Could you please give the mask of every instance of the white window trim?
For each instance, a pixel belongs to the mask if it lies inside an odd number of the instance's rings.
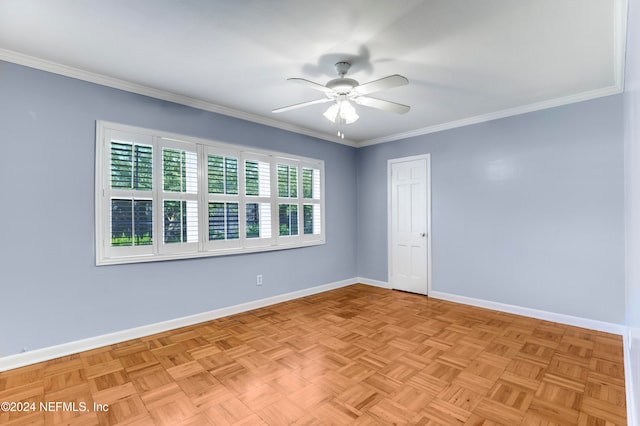
[[[287,249],[325,244],[325,186],[324,161],[277,152],[230,144],[215,141],[103,121],[96,121],[95,218],[96,265],[108,265],[196,258]],[[161,178],[162,146],[194,145],[198,155],[198,181],[199,189],[197,197],[199,217],[198,242],[174,248],[163,245],[162,208],[163,190]],[[153,201],[153,246],[111,247],[111,197],[119,193],[126,195],[127,191],[138,197],[148,195]],[[154,146],[153,174],[154,178],[152,191],[129,190],[115,190],[110,187],[110,145],[114,135],[119,135],[126,140]],[[278,197],[277,176],[277,162],[297,165],[298,169],[298,199],[291,199],[292,204],[298,204],[298,236],[279,237],[278,202],[283,199]],[[208,192],[206,169],[208,152],[238,157],[238,196],[225,195],[212,197]],[[239,202],[239,240],[209,241],[208,204],[211,198],[222,199],[228,197],[231,202]],[[245,160],[260,158],[268,160],[270,167],[270,197],[245,196]],[[271,210],[271,238],[247,238],[245,208],[250,202],[269,203]],[[302,168],[312,168],[320,171],[320,199],[304,200],[302,191]],[[304,234],[303,205],[311,202],[320,206],[320,234]],[[192,195],[179,198],[192,199]]]

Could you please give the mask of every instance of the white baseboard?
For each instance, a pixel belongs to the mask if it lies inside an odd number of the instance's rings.
[[[362,277],[358,277],[356,278],[357,282],[368,285],[382,288],[386,289],[390,289],[391,288],[387,282]]]
[[[621,335],[625,334],[626,326],[618,324],[589,319],[524,307],[457,295],[449,293],[436,291],[431,291],[427,296],[435,298],[463,304],[485,308],[544,320],[579,327]],[[361,277],[355,279],[360,283],[387,289],[391,288],[388,282]]]
[[[319,293],[359,283],[358,279],[353,278],[262,299],[189,316],[166,321],[107,334],[13,355],[0,358],[0,372],[33,364],[97,348],[151,335],[224,317]]]
[[[634,389],[638,384],[634,382],[634,368],[640,368],[640,364],[634,367],[632,360],[632,354],[631,350],[632,344],[632,331],[630,326],[628,332],[623,334],[624,350],[624,364],[626,391],[627,419],[627,425],[640,425],[640,413],[636,412],[637,408],[636,398],[635,394],[638,389]]]
[[[112,333],[0,358],[0,372],[81,352],[159,333],[232,315],[311,295],[328,291],[359,283],[386,289],[390,288],[387,282],[361,277],[357,277],[262,299],[189,316]],[[440,292],[432,291],[430,297],[539,319],[616,334],[623,336],[627,406],[628,425],[640,424],[635,421],[634,395],[630,348],[631,338],[625,326],[621,325],[528,308]]]
[[[429,296],[435,298],[494,310],[554,322],[594,330],[620,335],[624,335],[626,331],[626,325],[618,324],[578,317],[535,309],[474,298],[436,291],[432,291]]]
[[[387,282],[361,277],[357,277],[262,299],[189,316],[94,337],[18,354],[0,357],[0,372],[81,352],[159,333],[216,319],[331,290],[340,288],[358,283],[387,289],[391,288]],[[632,338],[631,331],[626,326],[550,312],[435,291],[428,295],[434,298],[560,323],[619,335],[623,336],[628,425],[640,425],[637,411],[636,413],[631,346]]]

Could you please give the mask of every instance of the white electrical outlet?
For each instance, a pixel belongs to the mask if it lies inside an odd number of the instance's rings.
[[[256,284],[257,286],[261,286],[263,283],[263,278],[262,274],[258,274],[256,277]]]

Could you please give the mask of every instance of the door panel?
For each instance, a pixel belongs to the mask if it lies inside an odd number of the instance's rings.
[[[390,245],[389,250],[390,284],[391,288],[423,294],[427,294],[428,288],[428,221],[428,157],[427,158],[391,160],[389,164],[390,174],[389,188],[390,192],[389,203],[389,228]]]

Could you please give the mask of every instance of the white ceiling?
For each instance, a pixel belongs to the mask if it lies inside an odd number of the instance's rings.
[[[627,0],[325,0],[321,1],[273,0],[1,0],[0,5],[0,59],[92,81],[355,146],[362,146],[621,92],[622,88]],[[344,128],[347,140],[338,140],[335,126],[322,116],[327,103],[273,115],[271,109],[323,97],[322,93],[285,80],[289,77],[301,77],[323,84],[336,76],[333,63],[346,60],[353,63],[348,76],[363,83],[396,73],[409,78],[409,85],[375,93],[375,97],[411,105],[411,112],[401,116],[357,105],[361,120]]]

